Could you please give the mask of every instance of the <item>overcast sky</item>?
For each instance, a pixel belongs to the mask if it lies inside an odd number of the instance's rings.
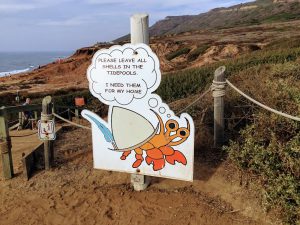
[[[211,1],[207,0],[0,0],[0,51],[72,51],[82,47],[92,45],[99,41],[109,41],[129,33],[129,16],[135,13],[149,13],[150,17],[150,25],[170,15],[175,15],[198,14],[209,10],[218,7],[228,6],[249,1],[250,0],[215,0]]]

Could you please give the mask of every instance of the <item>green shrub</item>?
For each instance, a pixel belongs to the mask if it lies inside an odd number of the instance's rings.
[[[282,13],[274,15],[273,15],[265,19],[263,22],[269,23],[273,22],[286,21],[297,19],[299,19],[300,17],[298,14],[286,13]]]
[[[169,73],[162,77],[162,80],[159,88],[157,92],[163,99],[163,100],[168,102],[184,98],[190,95],[199,93],[205,88],[207,88],[211,83],[213,78],[214,70],[222,65],[226,65],[226,74],[229,78],[232,74],[236,74],[249,68],[254,67],[261,65],[274,64],[282,64],[288,62],[292,62],[296,60],[300,55],[300,48],[295,48],[293,49],[267,50],[257,51],[239,58],[216,63],[206,66]]]
[[[189,53],[188,57],[188,61],[190,62],[196,60],[200,55],[204,54],[209,47],[209,45],[204,45],[197,47],[197,48]]]
[[[296,224],[300,222],[300,215],[299,213],[300,207],[300,126],[296,122],[292,122],[275,116],[269,116],[265,114],[260,114],[257,118],[258,121],[241,131],[239,139],[235,141],[231,141],[229,146],[224,148],[228,153],[229,157],[240,169],[245,170],[258,175],[263,195],[267,209],[272,208],[281,208],[282,216],[287,224]],[[287,135],[287,141],[282,141],[282,134]]]
[[[170,61],[171,60],[184,54],[188,54],[190,52],[190,48],[184,47],[186,48],[182,48],[170,53],[166,55],[166,59]]]

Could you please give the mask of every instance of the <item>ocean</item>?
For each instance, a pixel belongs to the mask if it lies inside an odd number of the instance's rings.
[[[59,59],[65,58],[71,55],[73,53],[71,52],[0,52],[0,77],[16,74],[24,72],[27,72],[34,69],[38,67],[55,61]]]

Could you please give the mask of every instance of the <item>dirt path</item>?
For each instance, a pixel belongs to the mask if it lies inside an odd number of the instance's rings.
[[[246,192],[244,188],[240,187],[229,165],[223,162],[214,160],[202,155],[201,159],[196,158],[195,171],[195,179],[193,183],[163,179],[153,178],[151,186],[145,192],[134,192],[130,186],[128,174],[96,170],[92,169],[91,135],[80,129],[74,129],[62,134],[55,146],[57,152],[56,167],[50,171],[42,171],[38,173],[27,183],[21,175],[9,181],[0,180],[0,225],[47,224],[58,224],[62,225],[79,224],[156,224],[199,224],[203,225],[256,224],[271,224],[260,208],[256,199]]]

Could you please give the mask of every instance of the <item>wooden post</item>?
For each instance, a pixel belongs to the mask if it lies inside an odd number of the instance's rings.
[[[18,130],[21,130],[23,127],[23,112],[18,112],[18,117],[19,123]]]
[[[11,140],[9,134],[9,130],[6,118],[7,117],[7,113],[5,107],[0,108],[0,151],[2,160],[3,174],[3,175],[5,179],[9,179],[13,178],[13,173],[14,175],[13,169],[13,165],[11,147]]]
[[[34,117],[35,121],[38,121],[38,112],[36,111],[34,111]]]
[[[226,68],[227,67],[224,66],[220,67],[215,71],[213,83],[213,87],[214,107],[214,147],[220,147],[223,145],[224,141],[224,100],[226,83],[225,82],[225,72]]]
[[[51,167],[53,159],[53,146],[52,141],[48,140],[45,140],[44,143],[44,151],[45,169],[48,170],[51,168]],[[41,120],[43,121],[47,121],[52,119],[52,106],[51,102],[52,100],[51,96],[48,96],[44,98],[42,102],[42,111]]]
[[[75,109],[75,122],[79,124],[80,124],[79,115],[79,109],[77,106]]]
[[[70,109],[69,107],[67,113],[68,111],[68,120],[71,121],[72,121],[72,117],[71,114]]]
[[[131,44],[135,44],[142,43],[149,45],[149,16],[146,14],[135,14],[130,18],[131,26]],[[136,174],[132,174],[131,177],[131,182],[134,188],[134,190],[138,191],[145,190],[149,184],[150,182],[150,178],[151,177],[142,175]]]
[[[75,108],[75,116],[78,120],[79,116],[79,109],[77,108]]]

